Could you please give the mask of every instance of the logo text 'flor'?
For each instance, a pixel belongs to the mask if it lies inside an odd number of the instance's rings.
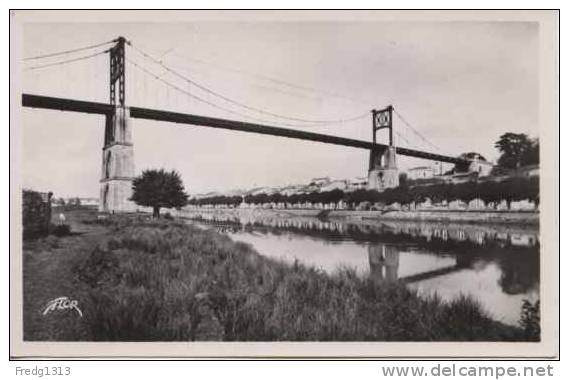
[[[78,300],[72,300],[67,297],[59,297],[49,302],[46,307],[42,314],[45,315],[55,310],[60,310],[75,309],[81,318],[83,315],[81,311],[78,306]]]

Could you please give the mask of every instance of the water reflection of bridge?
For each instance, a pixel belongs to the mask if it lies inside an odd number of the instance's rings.
[[[539,248],[538,231],[530,228],[500,225],[468,225],[435,223],[385,222],[371,221],[351,222],[331,220],[322,221],[312,217],[300,218],[267,217],[251,219],[241,219],[224,215],[202,214],[200,221],[226,233],[257,233],[275,235],[290,233],[325,241],[329,244],[343,244],[342,242],[354,242],[368,250],[368,255],[370,274],[374,281],[382,282],[398,280],[410,283],[414,283],[444,276],[464,270],[477,270],[491,263],[499,268],[500,276],[498,283],[505,294],[522,294],[539,285]],[[454,264],[399,277],[399,257],[407,253],[427,254],[455,260]]]
[[[379,283],[386,282],[394,282],[398,280],[407,283],[412,283],[426,280],[453,273],[461,270],[470,268],[474,259],[470,257],[461,255],[457,256],[455,264],[402,277],[399,277],[399,265],[401,248],[387,244],[375,243],[368,244],[368,250],[370,270],[370,278]]]

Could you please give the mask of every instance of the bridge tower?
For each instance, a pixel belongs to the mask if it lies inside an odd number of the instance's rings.
[[[370,152],[370,158],[368,176],[368,189],[382,191],[386,189],[399,186],[399,175],[397,167],[397,159],[396,150],[393,144],[393,126],[392,122],[393,108],[391,105],[384,109],[372,111],[373,121],[372,127],[373,129],[373,141],[374,147]],[[375,145],[377,133],[381,129],[389,129],[389,146],[384,148]]]
[[[125,105],[125,49],[126,41],[124,37],[119,37],[115,46],[110,49],[110,104],[114,106],[114,110],[112,114],[106,116],[104,144],[102,162],[102,174],[100,182],[100,193],[99,212],[131,212],[136,210],[135,204],[129,200],[132,193],[132,183],[134,176],[134,158],[131,129],[132,125],[129,110]]]

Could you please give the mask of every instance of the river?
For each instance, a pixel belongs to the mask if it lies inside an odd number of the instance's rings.
[[[304,264],[332,273],[343,267],[353,268],[361,277],[370,276],[380,287],[382,283],[401,280],[424,296],[436,294],[445,300],[450,300],[462,294],[474,297],[492,318],[507,324],[516,325],[519,319],[521,306],[524,299],[535,301],[539,296],[539,234],[537,226],[529,226],[381,221],[365,221],[321,220],[309,217],[287,218],[274,217],[250,218],[204,214],[191,219],[191,223],[206,228],[214,228],[229,235],[233,240],[249,243],[262,255],[291,263],[297,260]]]

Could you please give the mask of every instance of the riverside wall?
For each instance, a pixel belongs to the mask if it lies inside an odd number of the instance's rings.
[[[535,211],[486,211],[444,210],[422,210],[402,211],[398,210],[386,211],[327,210],[295,209],[263,209],[259,208],[251,209],[229,208],[187,208],[178,212],[179,216],[192,218],[203,215],[232,217],[242,219],[249,219],[259,217],[280,217],[284,218],[299,217],[310,217],[332,219],[339,219],[348,221],[383,220],[446,222],[469,223],[512,224],[539,225],[539,212]]]

